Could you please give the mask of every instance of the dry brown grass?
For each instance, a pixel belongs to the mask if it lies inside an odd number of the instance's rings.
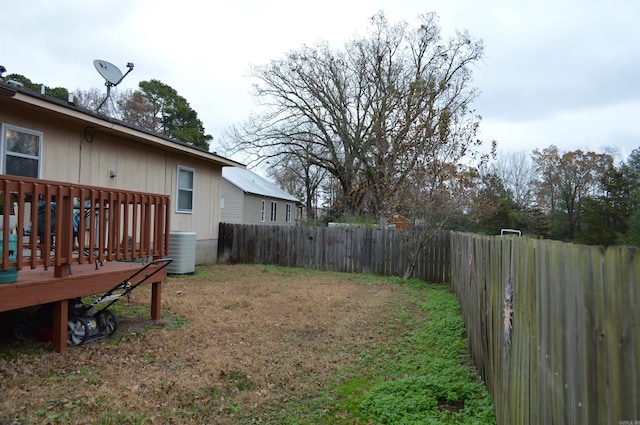
[[[189,322],[178,330],[169,328],[140,331],[149,321],[140,316],[132,320],[123,320],[116,334],[110,339],[70,348],[64,355],[51,352],[36,355],[19,352],[12,360],[0,360],[0,424],[18,418],[25,423],[109,423],[106,418],[148,418],[154,423],[206,423],[231,424],[273,408],[292,398],[304,396],[333,380],[340,368],[356,364],[360,352],[373,343],[395,337],[384,324],[390,320],[389,312],[401,305],[408,305],[408,294],[397,286],[380,283],[364,283],[355,276],[294,271],[264,266],[216,265],[200,269],[196,276],[168,279],[163,286],[163,308]],[[131,293],[133,303],[147,304],[150,298],[149,287],[143,287]]]

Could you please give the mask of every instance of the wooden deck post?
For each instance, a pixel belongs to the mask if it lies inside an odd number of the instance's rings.
[[[53,322],[53,347],[55,352],[65,352],[67,348],[67,333],[68,311],[68,300],[63,300],[54,303]]]
[[[59,278],[65,278],[69,276],[69,264],[65,264],[67,265],[58,265],[54,266],[54,277]]]
[[[152,285],[151,311],[151,318],[154,320],[161,320],[161,288],[162,282],[153,282]]]

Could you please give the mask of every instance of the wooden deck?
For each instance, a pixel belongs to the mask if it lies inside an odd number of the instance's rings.
[[[0,312],[53,303],[53,349],[59,352],[66,350],[69,302],[75,298],[105,293],[120,283],[127,281],[143,267],[143,263],[131,261],[143,258],[166,258],[169,252],[169,196],[152,194],[3,175],[0,175],[0,207],[16,218],[16,228],[9,227],[9,215],[4,215],[0,224],[0,271],[18,269],[18,279],[12,283],[0,283]],[[166,268],[163,262],[152,262],[148,268],[131,279],[131,284],[135,285],[149,276],[145,283],[152,284],[151,315],[153,319],[160,319],[161,283],[166,277]],[[19,234],[17,245],[12,248],[10,238]]]
[[[98,265],[94,264],[77,264],[71,266],[71,274],[64,278],[55,277],[53,266],[47,270],[41,269],[24,269],[20,271],[18,281],[14,283],[6,283],[0,284],[0,312],[50,303],[54,303],[53,332],[53,347],[56,352],[66,351],[67,340],[68,300],[86,296],[105,293],[120,283],[126,281],[143,267],[142,263],[108,261]],[[161,284],[166,278],[166,268],[159,269],[162,263],[150,265],[143,273],[130,280],[132,285],[137,284],[147,276],[153,274],[144,284],[152,284],[151,309],[151,318],[157,320],[161,318]]]

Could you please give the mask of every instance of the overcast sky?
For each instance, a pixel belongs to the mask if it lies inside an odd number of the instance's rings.
[[[420,13],[437,12],[444,38],[453,36],[455,30],[468,30],[471,36],[484,40],[486,57],[474,72],[474,85],[482,92],[473,105],[482,118],[480,139],[497,140],[500,151],[529,151],[555,144],[563,151],[579,149],[599,151],[617,147],[623,156],[640,145],[640,1],[636,0],[487,0],[483,1],[457,0],[326,0],[318,3],[289,0],[244,0],[207,2],[198,0],[0,0],[0,62],[7,70],[51,87],[87,90],[94,87],[105,90],[104,81],[92,65],[95,58],[109,61],[125,72],[127,61],[136,66],[117,89],[136,89],[140,81],[157,79],[172,87],[189,102],[213,137],[212,150],[225,129],[246,119],[254,107],[250,93],[252,81],[248,76],[249,67],[282,57],[286,51],[327,39],[336,49],[355,34],[364,34],[371,16],[382,9],[390,22],[406,21],[414,27]]]

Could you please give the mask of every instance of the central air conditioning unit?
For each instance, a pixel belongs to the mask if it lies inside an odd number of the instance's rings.
[[[183,232],[176,231],[170,232],[169,237],[170,256],[173,260],[167,267],[167,274],[191,274],[195,272],[196,249],[196,232]]]

